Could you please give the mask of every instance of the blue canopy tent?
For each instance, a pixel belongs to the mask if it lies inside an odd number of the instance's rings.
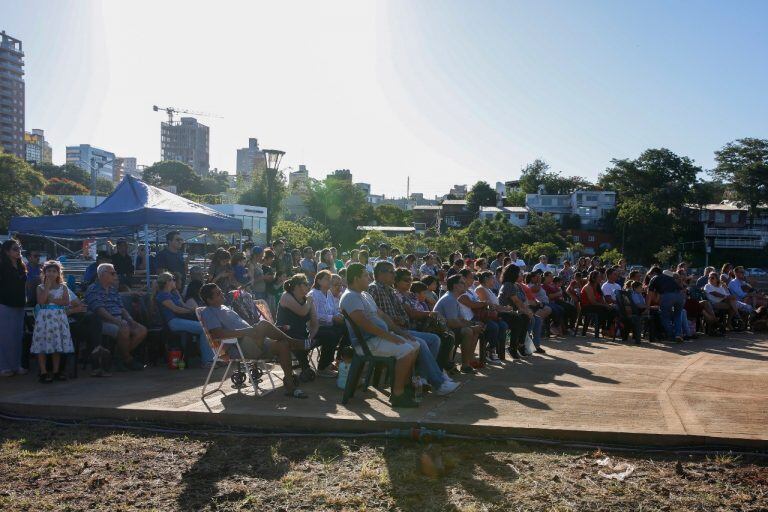
[[[65,215],[32,217],[15,217],[10,220],[9,232],[63,239],[73,239],[128,236],[143,231],[146,245],[146,268],[149,269],[149,229],[165,229],[202,228],[216,232],[242,232],[242,221],[225,215],[209,208],[169,192],[147,184],[131,176],[126,176],[111,194],[99,205],[83,213]],[[149,290],[149,272],[147,272],[147,287]]]

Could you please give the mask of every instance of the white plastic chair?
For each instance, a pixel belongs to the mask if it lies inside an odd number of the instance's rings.
[[[249,375],[255,396],[262,397],[274,391],[276,387],[271,371],[267,366],[263,360],[255,359],[246,359],[237,338],[214,339],[210,333],[202,318],[203,306],[196,308],[196,316],[202,327],[208,342],[215,355],[204,384],[201,391],[201,399],[220,391],[224,393],[221,389],[228,375],[232,364],[236,362],[245,365],[250,362],[258,366],[264,376],[268,377],[271,387],[265,389],[261,389],[258,384],[258,379],[253,378],[253,375]],[[206,389],[209,385],[212,374],[216,366],[219,361],[228,363],[220,381],[216,389],[211,390],[206,393]],[[234,359],[229,356],[228,348],[234,345],[237,349],[240,359]]]

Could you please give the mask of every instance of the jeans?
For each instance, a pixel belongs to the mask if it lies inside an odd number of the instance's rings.
[[[174,318],[168,322],[168,328],[174,332],[186,332],[197,336],[202,362],[204,364],[211,363],[214,358],[214,353],[209,344],[200,322],[181,318]]]
[[[410,330],[406,331],[419,342],[420,348],[417,361],[417,372],[420,376],[425,378],[433,387],[440,387],[446,379],[437,363],[437,358],[440,348],[440,338],[437,334]]]
[[[533,321],[529,325],[528,329],[532,334],[532,339],[533,343],[536,348],[541,348],[541,335],[542,327],[543,323],[541,318],[535,315],[534,314]]]
[[[669,292],[661,295],[660,302],[660,313],[662,326],[669,340],[672,340],[681,333],[681,314],[684,304],[684,298],[682,294],[678,292]]]
[[[508,328],[507,323],[500,319],[498,320],[485,320],[485,330],[484,334],[488,347],[494,349],[497,354],[503,354],[498,357],[503,357],[506,344],[506,336]]]
[[[524,344],[526,334],[529,327],[529,320],[526,315],[519,313],[513,313],[501,313],[500,316],[509,327],[510,335],[510,351],[514,348],[521,349]],[[497,347],[497,354],[500,359],[505,359],[505,354],[503,349],[499,351]]]

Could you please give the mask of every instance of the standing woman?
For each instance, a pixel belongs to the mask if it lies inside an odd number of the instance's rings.
[[[310,288],[305,275],[298,273],[283,283],[285,293],[280,297],[277,308],[276,323],[289,336],[305,340],[314,340],[320,327],[312,297],[308,295]],[[293,352],[301,367],[300,379],[305,382],[314,380],[316,374],[310,367],[307,350]]]
[[[0,377],[7,377],[17,374],[26,374],[27,370],[21,367],[22,343],[24,315],[24,308],[26,300],[26,268],[21,258],[21,246],[16,240],[10,239],[2,243],[0,250]]]

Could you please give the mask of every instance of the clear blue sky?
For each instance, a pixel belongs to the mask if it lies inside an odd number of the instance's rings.
[[[27,128],[43,128],[54,147],[54,161],[63,161],[65,145],[90,143],[149,164],[159,159],[159,124],[163,116],[150,110],[155,103],[220,114],[223,119],[199,119],[211,126],[211,166],[234,172],[235,150],[256,136],[264,146],[286,150],[285,165],[306,164],[317,178],[336,168],[351,168],[356,181],[372,182],[374,194],[404,195],[407,175],[411,177],[411,190],[431,195],[446,193],[452,184],[514,179],[525,164],[540,157],[565,174],[594,178],[616,158],[633,158],[649,147],[666,147],[708,168],[713,165],[713,152],[730,140],[747,136],[768,138],[768,2],[565,2],[462,1],[312,2],[85,2],[0,0],[0,28],[23,40],[26,56]]]

